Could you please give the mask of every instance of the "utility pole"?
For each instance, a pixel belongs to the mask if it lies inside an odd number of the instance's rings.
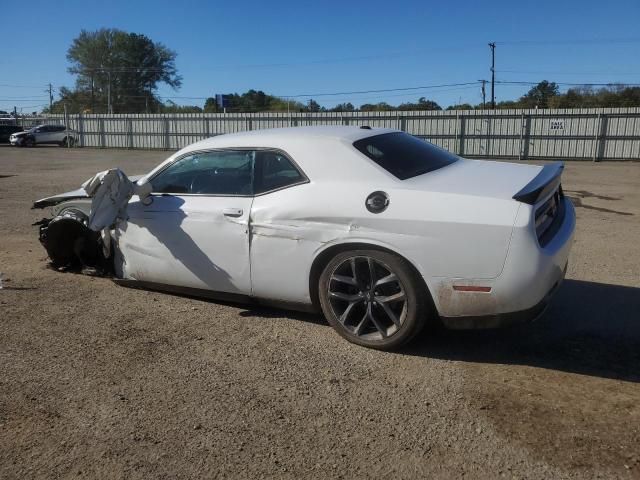
[[[492,60],[491,71],[492,76],[491,83],[491,108],[495,110],[495,49],[496,45],[494,41],[488,44],[491,49]]]
[[[107,113],[110,114],[112,113],[111,96],[111,72],[109,69],[107,72],[108,76],[108,80],[107,103]]]
[[[481,83],[482,104],[482,108],[485,109],[486,97],[486,86],[487,80],[482,79],[477,81]]]
[[[49,112],[51,113],[52,109],[53,98],[53,94],[52,89],[53,91],[52,85],[50,82],[48,85],[48,92],[49,96],[50,104]]]
[[[91,74],[91,113],[94,114],[95,112],[95,104],[94,87],[95,83],[94,82],[94,72],[92,69]]]

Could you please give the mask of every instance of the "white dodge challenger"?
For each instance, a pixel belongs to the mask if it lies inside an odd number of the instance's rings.
[[[562,163],[539,166],[463,159],[429,143],[397,130],[362,127],[304,127],[255,131],[222,135],[195,143],[174,154],[145,176],[128,179],[120,170],[102,172],[75,191],[37,201],[34,208],[52,207],[52,218],[39,222],[41,239],[55,267],[90,267],[112,274],[122,285],[218,299],[277,304],[299,309],[321,309],[329,323],[347,340],[370,348],[391,349],[410,341],[429,322],[441,322],[448,328],[485,328],[539,316],[564,277],[575,228],[575,211],[561,189]]]

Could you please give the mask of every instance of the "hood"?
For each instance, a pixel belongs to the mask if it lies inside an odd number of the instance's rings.
[[[11,136],[22,136],[28,134],[28,132],[26,131],[19,131],[11,134]]]
[[[65,201],[81,198],[90,198],[86,191],[81,186],[81,188],[74,190],[38,200],[33,204],[33,209],[40,209],[49,207],[54,206]],[[137,175],[128,177],[131,182],[135,182],[139,179],[143,177],[143,175]]]
[[[423,190],[445,193],[494,198],[509,200],[513,199],[514,195],[526,186],[542,171],[543,167],[532,165],[493,161],[461,159],[450,165],[423,175],[402,181],[403,187],[408,189]]]

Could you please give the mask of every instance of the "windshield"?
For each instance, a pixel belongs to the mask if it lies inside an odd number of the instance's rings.
[[[354,147],[397,178],[403,180],[430,172],[451,164],[458,160],[457,156],[441,148],[403,132],[397,132],[368,137],[354,142]]]

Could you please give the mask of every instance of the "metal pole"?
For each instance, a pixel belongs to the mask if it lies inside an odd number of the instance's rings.
[[[95,89],[94,80],[94,74],[92,70],[91,77],[91,114],[95,113],[95,100],[94,87]]]
[[[64,105],[64,113],[65,129],[66,147],[69,148],[70,146],[70,142],[68,136],[68,119],[67,106],[65,102]]]
[[[521,115],[521,125],[520,132],[519,145],[519,149],[518,160],[522,160],[523,148],[523,141],[525,125],[524,120],[524,113],[522,110]]]
[[[108,88],[107,95],[108,93],[108,98],[107,107],[108,105],[107,112],[112,115],[111,96],[111,72],[109,71],[107,72],[108,76]]]
[[[599,139],[599,134],[601,129],[602,119],[602,114],[598,112],[597,118],[595,124],[595,129],[593,142],[594,142],[593,154],[592,161],[597,162],[598,161]]]
[[[486,85],[487,81],[485,80],[478,80],[481,84],[482,104],[482,108],[485,109],[486,97]]]
[[[491,108],[495,110],[495,49],[496,45],[494,41],[488,44],[491,49],[492,58],[491,75],[492,73],[491,86]]]

